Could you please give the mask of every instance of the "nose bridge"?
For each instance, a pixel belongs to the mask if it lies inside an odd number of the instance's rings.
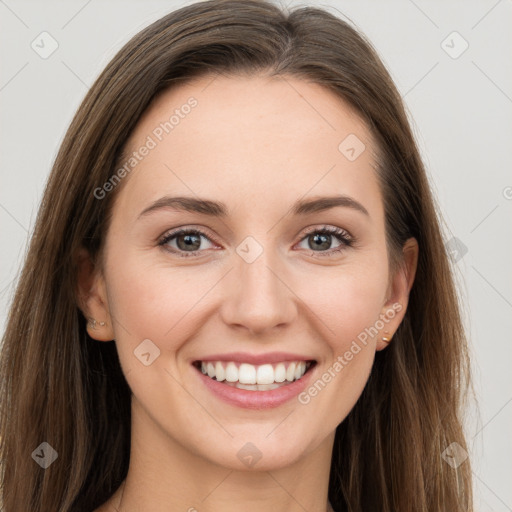
[[[232,325],[236,324],[245,327],[254,332],[266,330],[290,322],[294,312],[293,295],[284,283],[286,282],[284,275],[280,275],[280,269],[275,252],[249,237],[237,247],[234,270],[231,274],[230,290],[227,295],[224,305],[224,318],[225,322]]]

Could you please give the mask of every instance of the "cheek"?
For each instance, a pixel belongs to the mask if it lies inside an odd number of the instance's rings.
[[[204,314],[205,295],[217,282],[216,274],[210,270],[209,275],[202,271],[191,267],[173,268],[160,262],[149,265],[147,255],[134,253],[130,255],[125,253],[122,258],[112,252],[110,262],[108,280],[110,310],[113,316],[117,350],[124,375],[139,405],[156,421],[165,420],[158,412],[164,403],[172,410],[180,410],[190,423],[200,411],[190,405],[190,396],[185,393],[174,377],[178,376],[176,362],[181,348],[200,327],[199,317]]]
[[[201,299],[215,283],[214,275],[191,267],[173,268],[160,262],[147,265],[147,255],[134,253],[121,256],[112,253],[109,268],[108,283],[110,311],[113,318],[116,338],[120,355],[128,363],[128,356],[145,338],[150,340],[162,351],[173,353],[179,348],[179,344],[187,337],[187,329],[191,327],[189,318],[201,307]]]
[[[328,428],[333,428],[343,420],[354,406],[365,386],[373,364],[378,331],[375,326],[381,312],[387,285],[387,275],[386,258],[382,263],[374,261],[369,265],[340,269],[323,274],[317,271],[308,281],[308,285],[302,285],[302,292],[298,294],[307,299],[308,306],[320,320],[317,324],[317,332],[321,332],[328,348],[317,374],[316,379],[300,398],[300,402],[315,415],[332,418]]]
[[[331,269],[324,268],[311,272],[306,280],[297,276],[295,283],[295,289],[308,308],[314,312],[324,326],[322,331],[330,341],[331,348],[337,352],[345,349],[346,344],[363,332],[373,326],[378,319],[383,305],[386,292],[388,275],[385,265],[376,263],[364,268],[360,267]]]

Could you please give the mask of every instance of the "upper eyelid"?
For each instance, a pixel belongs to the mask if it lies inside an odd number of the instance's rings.
[[[212,236],[205,232],[205,228],[200,228],[192,226],[187,226],[174,229],[166,232],[158,238],[159,242],[172,239],[178,235],[183,234],[182,231],[187,232],[196,233],[201,236],[206,238],[214,243],[218,244],[221,242],[217,242],[216,237]]]
[[[332,234],[336,234],[335,231],[340,231],[344,233],[350,238],[354,238],[350,232],[344,228],[341,228],[337,226],[327,225],[318,225],[316,226],[308,227],[304,233],[304,235],[307,235],[313,232],[321,231],[324,229],[328,231],[332,231]]]

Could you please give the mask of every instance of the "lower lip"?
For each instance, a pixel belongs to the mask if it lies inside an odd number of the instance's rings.
[[[220,399],[230,404],[241,408],[252,409],[268,409],[277,407],[285,403],[300,394],[307,386],[316,365],[314,365],[298,380],[291,383],[272,390],[264,391],[253,391],[235,388],[214,380],[203,373],[195,367],[193,368],[207,387],[211,391]]]

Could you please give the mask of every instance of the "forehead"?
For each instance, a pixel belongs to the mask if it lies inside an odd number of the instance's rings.
[[[131,204],[152,200],[165,193],[174,193],[203,196],[213,196],[234,207],[253,199],[262,206],[262,198],[268,205],[273,201],[283,205],[305,195],[344,193],[360,197],[379,195],[374,169],[376,164],[373,139],[365,124],[349,105],[325,87],[293,77],[226,77],[209,75],[166,90],[157,97],[139,121],[127,145],[126,158],[144,146],[152,147],[137,162],[123,186],[122,196]]]

